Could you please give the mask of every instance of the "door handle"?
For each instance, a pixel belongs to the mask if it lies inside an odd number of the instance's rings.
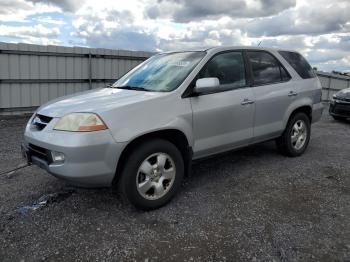
[[[252,104],[255,102],[252,100],[250,100],[246,98],[241,102],[241,105],[245,105]]]
[[[293,91],[290,91],[288,94],[289,97],[296,96],[299,94]]]

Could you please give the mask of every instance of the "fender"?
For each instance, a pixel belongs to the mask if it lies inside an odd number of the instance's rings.
[[[303,97],[301,98],[296,100],[291,103],[285,113],[283,119],[283,130],[286,128],[288,121],[293,112],[299,108],[306,106],[310,107],[310,110],[312,110],[313,102],[311,98],[309,97]]]
[[[127,140],[126,144],[130,144],[133,141],[145,135],[150,134],[161,131],[174,130],[181,132],[186,138],[190,147],[193,147],[194,142],[193,137],[192,124],[182,118],[175,118],[174,120],[165,125],[160,127],[156,127],[143,132],[138,133],[134,133],[133,136],[128,137],[128,142]]]
[[[171,93],[169,94],[158,95],[151,99],[145,99],[129,104],[121,105],[115,108],[101,112],[101,118],[109,120],[106,123],[111,132],[111,133],[117,143],[128,143],[141,136],[158,131],[172,129],[180,131],[185,135],[190,146],[193,146],[192,113],[191,105],[189,99],[182,99]]]

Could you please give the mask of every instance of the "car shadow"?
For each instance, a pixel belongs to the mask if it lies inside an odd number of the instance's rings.
[[[22,214],[29,214],[46,208],[53,205],[63,205],[66,212],[76,212],[83,213],[84,216],[93,214],[86,214],[93,210],[97,210],[109,212],[113,210],[123,210],[128,213],[141,212],[132,207],[119,193],[116,188],[85,188],[73,186],[65,182],[59,184],[55,191],[42,193],[38,199],[19,208],[17,211]],[[240,170],[250,168],[256,163],[261,161],[273,161],[279,154],[275,146],[274,142],[270,141],[235,150],[230,151],[192,162],[192,173],[184,179],[180,190],[182,193],[175,195],[175,199],[177,199],[181,202],[181,195],[197,188],[198,179],[202,181],[201,184],[213,183],[212,179],[217,180],[214,182],[218,183],[227,176],[237,176]],[[264,156],[262,160],[260,156]]]
[[[261,143],[238,149],[232,150],[211,156],[199,160],[195,160],[192,165],[192,175],[190,176],[196,175],[196,168],[207,167],[217,167],[217,164],[235,163],[238,166],[243,165],[247,163],[250,163],[256,159],[261,157],[263,154],[265,158],[274,157],[279,154],[275,145],[273,141],[271,141]]]

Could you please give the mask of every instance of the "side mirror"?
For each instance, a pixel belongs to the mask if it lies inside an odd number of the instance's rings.
[[[196,83],[194,90],[197,93],[208,93],[216,91],[218,87],[220,84],[219,79],[215,77],[210,77],[212,78],[202,78],[197,80]]]

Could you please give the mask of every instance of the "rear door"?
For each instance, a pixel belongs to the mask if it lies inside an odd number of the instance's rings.
[[[283,118],[288,107],[293,101],[295,92],[291,78],[287,71],[274,55],[266,51],[259,50],[257,51],[247,51],[247,56],[251,70],[253,91],[255,99],[255,108],[254,133],[254,142],[256,142],[272,138],[280,134],[283,129]]]
[[[244,57],[242,51],[232,51],[217,54],[204,66],[197,77],[197,79],[209,77],[217,77],[220,82],[216,92],[201,95],[190,98],[193,112],[194,148],[194,158],[200,157],[227,150],[232,148],[250,143],[252,139],[253,135],[254,99],[252,89],[248,84]]]

